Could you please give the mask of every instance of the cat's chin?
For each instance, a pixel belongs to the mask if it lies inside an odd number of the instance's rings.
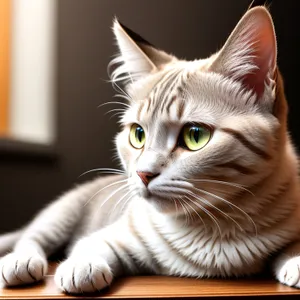
[[[145,200],[151,204],[157,211],[168,214],[172,214],[178,212],[178,208],[179,210],[176,200],[166,197],[159,195],[155,195],[151,193],[148,191],[143,191],[142,196]],[[177,209],[176,207],[177,205]]]

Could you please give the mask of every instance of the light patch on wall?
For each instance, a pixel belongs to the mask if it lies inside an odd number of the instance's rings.
[[[11,43],[10,100],[9,120],[10,134],[12,138],[24,141],[46,144],[52,144],[55,140],[55,86],[54,81],[55,63],[55,36],[56,14],[56,0],[12,0],[12,20]]]
[[[8,114],[9,92],[9,69],[10,47],[10,36],[11,6],[10,0],[1,0],[0,3],[0,136],[6,136],[8,132]]]

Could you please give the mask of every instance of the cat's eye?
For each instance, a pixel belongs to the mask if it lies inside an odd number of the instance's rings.
[[[131,127],[130,131],[129,138],[131,145],[135,148],[140,149],[144,146],[146,138],[144,129],[139,125],[137,124],[133,124]]]
[[[211,130],[208,126],[197,124],[186,124],[183,128],[182,132],[182,136],[181,140],[182,140],[186,148],[187,148],[192,151],[196,151],[199,150],[205,146],[209,141],[211,137]]]

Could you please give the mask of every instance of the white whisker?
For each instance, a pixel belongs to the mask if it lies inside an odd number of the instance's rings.
[[[117,174],[124,175],[125,173],[125,171],[117,169],[109,168],[94,168],[96,169],[92,169],[85,172],[80,175],[79,177],[80,179],[80,177],[92,172],[101,172],[111,174]]]
[[[112,192],[101,204],[100,208],[102,208],[108,201],[109,200],[116,194],[121,191],[127,188],[129,188],[130,184],[125,184],[127,185],[124,185]]]
[[[112,184],[107,185],[98,191],[91,197],[88,200],[84,205],[85,206],[95,197],[102,191],[105,189],[117,184],[118,184],[128,181],[128,179],[124,179],[126,180],[121,180],[116,182],[110,183]]]
[[[198,199],[207,205],[213,208],[217,211],[221,213],[223,215],[228,218],[233,222],[235,223],[233,224],[236,224],[241,231],[244,231],[240,224],[233,218],[214,205],[204,198],[199,196],[194,193],[192,193],[195,198]],[[201,192],[202,190],[195,188],[197,190]]]
[[[116,101],[108,101],[110,102],[106,102],[98,106],[98,108],[102,107],[103,106],[113,104],[117,104],[125,106],[126,108],[130,108],[130,104],[129,106],[127,103]],[[120,96],[124,97],[121,95],[120,95]]]
[[[247,217],[248,221],[249,219],[253,225],[257,236],[257,227],[254,221],[248,213],[247,213],[242,209],[236,205],[229,201],[219,196],[202,189],[201,190],[194,187],[195,189],[200,191],[201,192],[205,194],[213,197],[221,201],[222,201],[232,207],[236,208],[238,210]]]
[[[122,196],[116,203],[113,208],[112,210],[113,212],[122,201],[124,199],[128,196],[128,193],[130,197],[130,195],[133,191],[130,190]]]
[[[190,181],[204,182],[215,183],[226,185],[238,188],[239,189],[243,190],[249,193],[253,196],[255,197],[255,195],[249,190],[242,185],[235,183],[228,182],[224,181],[208,179],[192,179],[184,178],[185,180]]]
[[[137,195],[136,191],[135,193],[129,195],[129,198],[126,200],[124,202],[121,209],[121,213],[123,211],[127,204],[131,199]],[[134,192],[133,190],[132,192]]]
[[[192,207],[188,202],[183,199],[183,197],[180,197],[180,199],[186,203],[196,214],[199,218],[203,224],[205,228],[206,231],[206,225],[203,219],[195,209],[195,208]]]
[[[218,229],[220,236],[222,236],[221,229],[218,222],[217,218],[211,213],[203,206],[199,203],[193,200],[186,196],[185,196],[187,199],[197,206],[207,214],[213,221]]]

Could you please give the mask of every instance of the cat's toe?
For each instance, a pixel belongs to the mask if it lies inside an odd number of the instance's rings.
[[[91,259],[80,259],[70,258],[63,262],[58,268],[55,275],[55,281],[58,287],[65,292],[75,294],[84,292],[89,293],[98,291],[110,285],[112,281],[113,277],[110,268],[104,259],[98,257]]]
[[[0,279],[2,286],[13,286],[27,284],[36,282],[42,280],[47,271],[47,261],[41,256],[39,254],[31,255],[16,253],[10,253],[2,258],[0,261],[0,270],[1,274]]]
[[[278,280],[282,283],[286,285],[295,287],[300,288],[300,256],[292,258],[291,258],[284,263],[279,269],[277,272],[276,276]]]

